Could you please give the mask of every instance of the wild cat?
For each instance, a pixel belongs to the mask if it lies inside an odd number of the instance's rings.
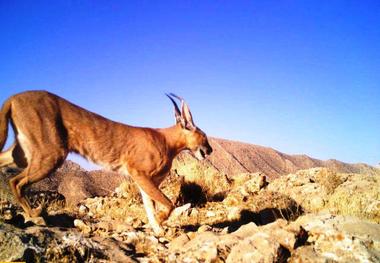
[[[42,207],[32,209],[28,202],[22,195],[22,188],[26,185],[36,182],[44,178],[57,169],[66,158],[69,152],[75,152],[96,163],[118,172],[129,175],[137,184],[141,192],[144,205],[150,225],[157,234],[161,234],[163,230],[161,226],[162,221],[166,220],[174,208],[173,204],[159,189],[160,184],[168,174],[175,156],[184,150],[190,150],[199,159],[203,159],[213,151],[205,133],[195,125],[189,107],[183,99],[171,93],[167,95],[174,105],[176,124],[167,128],[150,128],[136,127],[112,121],[78,106],[58,96],[46,91],[27,91],[10,97],[4,104],[0,112],[0,151],[4,146],[8,132],[9,121],[15,133],[15,142],[7,151],[0,153],[0,167],[14,164],[25,169],[21,173],[10,179],[9,183],[15,198],[29,217],[39,217]],[[155,213],[155,202],[162,204],[166,209],[160,213]],[[181,111],[176,103],[175,98],[181,102]]]

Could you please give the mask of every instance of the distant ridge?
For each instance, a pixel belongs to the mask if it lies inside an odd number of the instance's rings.
[[[286,174],[293,173],[299,170],[317,167],[326,167],[338,172],[351,173],[379,174],[380,170],[367,164],[351,164],[332,159],[325,161],[320,160],[304,155],[291,155],[283,153],[268,147],[217,138],[210,138],[209,141],[214,150],[209,158],[203,162],[226,174],[232,174],[250,172],[263,172],[272,179]]]
[[[325,167],[337,172],[346,173],[353,173],[373,175],[380,174],[380,169],[363,163],[351,164],[332,159],[324,161],[310,157],[304,154],[294,155],[286,154],[268,147],[235,141],[217,138],[208,138],[213,149],[213,153],[208,158],[203,161],[199,162],[191,155],[186,153],[182,153],[177,157],[173,167],[175,170],[179,166],[183,167],[187,166],[191,168],[191,164],[195,164],[205,171],[209,166],[220,172],[231,176],[241,173],[251,173],[262,172],[266,174],[271,180],[290,173],[294,173],[299,170],[307,169],[317,167]],[[64,166],[59,170],[83,170],[76,164],[70,161],[66,161]],[[112,172],[101,170],[96,171],[87,171],[89,178],[98,177]],[[111,183],[117,185],[121,180],[118,175],[114,175],[106,178],[115,178],[116,181]]]

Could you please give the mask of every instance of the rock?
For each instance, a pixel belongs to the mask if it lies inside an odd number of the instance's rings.
[[[160,243],[166,244],[170,242],[169,241],[168,239],[164,237],[161,237],[158,239]]]
[[[206,213],[206,217],[215,217],[216,215],[216,213],[212,211],[207,211]]]
[[[232,207],[237,206],[243,202],[243,197],[240,192],[241,191],[232,191],[228,193],[226,198],[223,201],[223,202],[226,206],[230,206]]]
[[[287,259],[289,263],[324,263],[329,262],[329,261],[319,255],[312,246],[303,246],[305,247],[301,247],[293,252],[291,258]]]
[[[190,213],[190,217],[197,217],[199,213],[198,209],[194,208],[192,208]]]
[[[183,248],[184,245],[190,240],[187,234],[184,233],[179,236],[171,241],[169,247],[171,251],[177,250]]]
[[[226,263],[240,262],[244,262],[248,263],[253,262],[269,262],[267,263],[276,262],[280,262],[281,257],[283,252],[282,251],[283,249],[279,243],[271,239],[269,235],[265,233],[259,232],[252,236],[245,239],[241,241],[231,249],[231,251],[226,260]]]
[[[25,252],[28,248],[28,245],[23,243],[22,240],[22,236],[24,236],[20,233],[15,234],[7,227],[0,223],[0,261],[5,262],[20,261],[18,260],[22,259]]]
[[[335,216],[326,213],[317,215],[306,215],[297,219],[292,225],[301,225],[308,233],[308,237],[307,241],[312,244],[312,248],[302,247],[296,249],[291,258],[291,262],[309,262],[314,256],[317,260],[344,262],[378,262],[380,259],[380,225],[366,221],[363,221],[357,218],[346,216]]]
[[[243,202],[243,199],[259,191],[267,185],[266,176],[261,173],[257,173],[253,174],[249,173],[243,173],[233,176],[233,182],[234,182],[232,190],[229,191],[226,197],[223,201],[226,205],[231,206],[237,206]]]
[[[170,261],[182,261],[195,262],[199,261],[210,262],[218,258],[230,262],[326,262],[330,261],[345,262],[378,262],[380,258],[380,225],[352,217],[336,216],[329,214],[310,214],[299,217],[294,223],[281,219],[263,226],[258,226],[253,223],[244,225],[234,232],[230,233],[223,232],[215,233],[210,231],[193,233],[189,241],[188,235],[180,237],[174,241],[175,247],[171,247]]]
[[[92,229],[101,231],[106,232],[110,232],[114,230],[114,223],[113,225],[112,221],[106,220],[108,221],[101,221],[92,225],[93,226],[89,229],[93,228]],[[83,228],[81,226],[77,226],[76,223],[77,222],[82,220],[80,220],[76,221],[75,219],[74,224],[74,225],[78,227],[79,229]]]
[[[238,220],[240,218],[241,214],[241,208],[239,207],[231,207],[233,208],[229,209],[227,216],[228,220]]]
[[[284,176],[273,181],[269,184],[267,189],[271,191],[281,193],[288,196],[293,199],[306,210],[312,212],[318,212],[325,209],[335,214],[352,215],[371,220],[380,224],[380,174],[374,174],[370,175],[362,174],[345,174],[337,173],[329,169],[323,168],[314,168],[307,170],[302,170],[295,173]]]
[[[316,171],[320,170],[309,169],[311,170],[305,170],[299,171],[294,174],[290,174],[277,179],[270,183],[267,188],[270,191],[277,192],[288,196],[293,199],[306,210],[315,212],[324,209],[324,204],[328,202],[329,195],[327,191],[324,186],[316,182]]]
[[[266,232],[275,240],[289,251],[293,251],[295,249],[299,236],[300,231],[301,233],[301,228],[297,229],[297,231],[288,231],[290,230],[286,227],[288,223],[284,220],[278,220],[274,223],[267,226],[271,229],[268,229]],[[280,222],[284,223],[283,225],[277,223]]]
[[[181,216],[179,215],[183,214],[190,209],[191,205],[191,203],[188,203],[184,205],[179,207],[175,208],[170,215],[170,217],[171,217],[175,218]]]
[[[122,233],[124,234],[122,235],[126,237],[125,242],[128,243],[134,243],[138,242],[139,238],[138,233],[134,231],[132,231],[128,232]]]
[[[78,228],[82,232],[85,234],[87,234],[91,232],[91,227],[85,224],[82,220],[78,219],[75,219],[74,222],[74,226]]]
[[[13,214],[11,210],[9,209],[8,209],[3,212],[3,216],[4,220],[11,220],[13,218]]]
[[[113,224],[112,228],[116,233],[120,233],[128,231],[131,231],[135,229],[131,226],[131,225],[127,223],[119,222],[115,221]]]
[[[288,250],[281,244],[283,243],[287,246],[292,247],[296,241],[295,233],[280,228],[287,226],[287,222],[283,220],[264,227],[258,227],[253,222],[242,226],[236,231],[229,234],[224,232],[220,233],[215,233],[208,231],[204,232],[200,230],[189,242],[187,237],[182,236],[175,241],[176,247],[172,250],[176,256],[170,256],[178,261],[183,261],[188,260],[192,262],[200,261],[211,262],[217,258],[223,258],[229,262],[267,262],[280,261],[288,256]],[[280,241],[275,240],[278,237]]]
[[[210,232],[205,232],[200,234],[194,239],[185,244],[184,247],[187,250],[191,252],[193,258],[199,260],[203,260],[206,262],[213,262],[217,257],[217,245],[215,241],[218,239],[216,235]]]
[[[322,210],[322,209],[325,205],[326,204],[326,200],[322,197],[318,196],[316,196],[310,200],[309,205],[309,206],[314,208],[316,212],[317,211]]]
[[[89,212],[89,208],[86,206],[82,204],[82,206],[81,204],[78,210],[78,211],[80,215],[84,215],[88,213]]]
[[[253,175],[252,178],[245,182],[244,183],[239,189],[239,191],[244,195],[242,196],[247,196],[253,193],[257,192],[261,189],[267,184],[265,176],[259,173]]]
[[[82,233],[75,231],[62,228],[49,228],[37,226],[26,227],[25,229],[20,229],[8,224],[4,224],[0,223],[0,261],[48,262],[92,262],[102,260],[107,260],[113,262],[133,262],[125,253],[132,253],[126,248],[122,248],[112,240],[97,237],[92,239],[83,237]]]
[[[147,239],[152,243],[156,245],[160,242],[159,241],[158,238],[157,238],[153,236],[148,236]]]
[[[199,233],[205,232],[207,231],[211,231],[212,229],[212,227],[208,225],[203,225],[199,227],[197,231]]]
[[[238,230],[230,234],[237,237],[240,239],[243,239],[247,237],[251,236],[255,234],[259,231],[259,229],[255,223],[251,222],[252,223],[249,223],[240,227]]]

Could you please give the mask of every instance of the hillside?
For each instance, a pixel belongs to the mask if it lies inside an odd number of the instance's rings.
[[[299,170],[317,167],[325,167],[337,172],[350,173],[378,174],[379,170],[366,164],[350,164],[331,159],[326,161],[319,160],[305,155],[289,155],[278,151],[268,147],[216,138],[210,138],[210,143],[214,150],[212,154],[206,161],[202,163],[205,166],[210,166],[218,171],[229,175],[233,174],[251,172],[249,173],[261,172],[265,173],[270,179],[277,178],[282,175],[293,173]],[[189,162],[188,158],[193,158],[189,155],[183,155],[179,157]]]

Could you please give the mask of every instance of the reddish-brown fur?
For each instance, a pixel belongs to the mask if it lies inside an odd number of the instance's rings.
[[[160,191],[158,187],[169,171],[175,156],[183,150],[188,149],[204,157],[205,154],[210,154],[212,150],[204,133],[194,125],[191,118],[186,117],[191,115],[186,104],[182,99],[182,113],[179,113],[175,102],[171,99],[175,105],[177,124],[171,127],[163,129],[143,128],[131,126],[109,120],[99,115],[86,110],[46,91],[29,91],[11,96],[4,104],[0,114],[0,151],[4,146],[7,136],[8,120],[15,131],[15,141],[11,148],[4,152],[0,153],[0,167],[14,163],[25,168],[21,173],[10,180],[10,185],[15,197],[27,214],[34,217],[39,215],[41,208],[32,209],[21,193],[22,186],[41,180],[60,166],[70,152],[76,152],[94,162],[116,171],[129,174],[142,190],[153,200],[163,204],[166,208],[166,212],[159,221],[165,219],[170,213],[174,207],[170,200]]]

